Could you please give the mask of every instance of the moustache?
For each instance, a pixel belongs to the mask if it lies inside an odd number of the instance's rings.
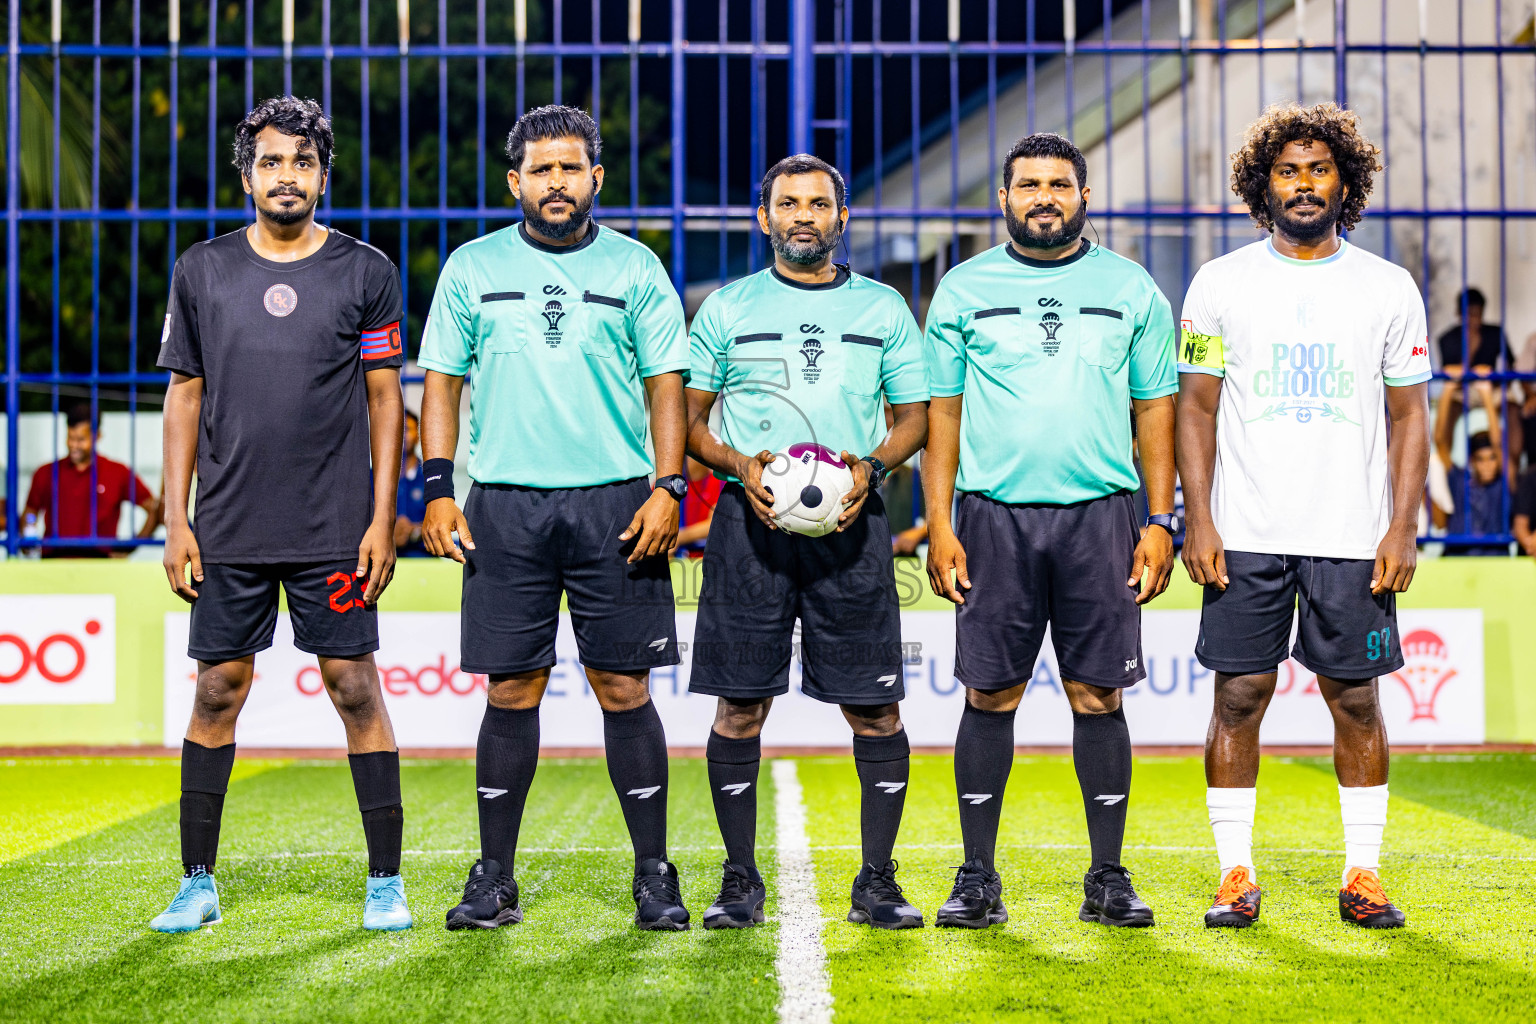
[[[539,200],[539,206],[541,209],[547,205],[554,202],[562,202],[573,207],[577,205],[575,200],[571,197],[562,193],[553,193],[544,197]]]
[[[1300,206],[1310,206],[1325,207],[1326,203],[1322,200],[1313,196],[1300,196],[1288,201],[1285,205],[1285,209],[1291,209]]]
[[[1062,212],[1059,208],[1052,206],[1036,206],[1028,211],[1025,217],[1031,217],[1037,214],[1044,213],[1048,213],[1061,218]]]
[[[279,187],[270,190],[266,195],[269,198],[275,198],[281,196],[292,196],[301,199],[307,198],[307,193],[301,189],[290,187]]]

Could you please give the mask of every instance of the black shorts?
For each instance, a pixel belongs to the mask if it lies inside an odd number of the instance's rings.
[[[188,657],[211,663],[240,659],[271,647],[279,608],[279,586],[285,591],[297,649],[326,657],[353,657],[379,650],[377,607],[364,605],[362,598],[367,579],[356,577],[356,558],[315,564],[204,564],[204,581],[192,583],[199,596],[191,605]]]
[[[461,616],[461,665],[464,671],[506,676],[553,667],[561,594],[565,593],[582,666],[602,672],[637,673],[679,662],[669,558],[661,556],[627,564],[634,542],[618,539],[652,492],[647,480],[638,479],[584,488],[544,489],[475,483],[463,509],[476,546],[465,553]]]
[[[769,529],[753,514],[741,485],[726,485],[713,514],[703,560],[703,579],[696,624],[689,692],[749,701],[786,694],[797,617],[801,626],[802,692],[815,699],[839,705],[885,705],[904,699],[899,609],[889,527],[880,495],[871,493],[860,514],[845,531],[812,538]]]
[[[1366,681],[1404,666],[1395,613],[1395,594],[1372,595],[1370,587],[1375,561],[1368,559],[1334,559],[1229,551],[1225,553],[1229,582],[1226,591],[1206,586],[1196,656],[1207,669],[1231,675],[1270,673],[1291,655],[1313,673],[1343,681]],[[1293,649],[1290,642],[1293,619],[1297,619],[1297,638]]]
[[[968,687],[981,690],[1003,690],[1030,681],[1049,623],[1061,678],[1102,687],[1129,687],[1145,677],[1137,590],[1126,585],[1139,539],[1133,495],[1125,492],[1070,505],[1010,505],[967,491],[960,499],[955,532],[965,550],[971,587],[957,611],[955,676]]]

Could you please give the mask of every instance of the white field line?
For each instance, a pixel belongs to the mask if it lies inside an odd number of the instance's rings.
[[[1486,854],[1435,852],[1416,853],[1387,851],[1382,854],[1388,861],[1536,862],[1536,856],[1513,856]],[[359,859],[366,855],[362,849],[288,852],[284,851],[262,854],[220,854],[220,862],[282,861],[320,858]],[[32,866],[67,868],[84,867],[105,867],[174,862],[175,854],[172,850],[158,857],[30,862]],[[563,847],[518,847],[518,855],[595,853],[628,854],[633,850],[628,846],[567,846]],[[1255,852],[1329,856],[1343,856],[1343,848],[1273,847],[1254,846]],[[415,858],[479,857],[480,849],[403,850],[403,856]],[[1214,854],[1211,847],[1144,844],[1127,844],[1125,849],[1156,852]],[[998,845],[998,850],[1087,850],[1088,844],[1005,844]],[[949,844],[901,844],[897,850],[929,851],[961,850],[961,843]],[[862,849],[858,844],[835,844],[812,846],[804,844],[806,855],[816,851],[845,851]],[[669,846],[669,853],[718,853],[718,846]],[[9,862],[7,866],[26,860],[24,856]],[[808,874],[806,884],[814,888],[814,880]],[[782,831],[779,837],[781,852],[784,839]],[[803,804],[800,824],[803,830]]]
[[[776,885],[779,929],[776,971],[780,985],[778,1016],[782,1024],[831,1024],[832,1000],[826,951],[821,938],[822,923],[811,851],[806,831],[806,816],[795,761],[776,758],[771,764],[774,785],[778,864]]]

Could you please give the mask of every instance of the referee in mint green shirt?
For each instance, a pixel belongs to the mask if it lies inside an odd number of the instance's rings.
[[[490,928],[522,920],[512,863],[526,796],[538,763],[540,705],[553,665],[561,593],[566,595],[582,666],[603,712],[608,767],[634,845],[636,921],[642,929],[685,930],[689,922],[666,851],[667,765],[665,736],[649,692],[649,669],[679,663],[668,556],[678,531],[685,433],[683,386],[688,374],[688,347],[680,302],[657,258],[645,246],[590,219],[603,176],[599,130],[585,111],[550,105],[520,117],[507,139],[508,185],[522,206],[523,222],[464,244],[442,269],[423,338],[419,364],[427,371],[422,417],[426,514],[422,536],[429,551],[465,564],[461,617],[461,667],[489,675],[488,704],[478,739],[476,774],[482,856],[470,871],[462,902],[447,913],[447,928]],[[473,373],[469,430],[469,475],[475,483],[460,513],[451,486],[464,376]],[[646,452],[647,405],[657,480]]]
[[[1004,790],[1012,761],[1014,714],[1032,675],[1048,624],[1074,722],[1074,759],[1085,805],[1092,857],[1079,919],[1117,926],[1151,926],[1153,913],[1137,896],[1120,861],[1131,774],[1131,745],[1119,691],[1145,677],[1140,639],[1140,606],[1165,590],[1173,562],[1175,329],[1168,302],[1142,267],[1081,238],[1089,203],[1085,159],[1071,142],[1052,133],[1019,139],[1005,159],[998,197],[1011,240],[955,267],[940,282],[929,309],[926,336],[933,399],[924,476],[930,535],[928,566],[933,591],[956,603],[956,676],[967,688],[956,744],[955,763],[965,858],[950,899],[938,912],[937,924],[980,928],[1007,919],[993,857]],[[1133,411],[1151,516],[1147,524],[1136,523],[1134,495],[1139,486],[1132,436]],[[949,513],[957,487],[961,495],[954,524]]]

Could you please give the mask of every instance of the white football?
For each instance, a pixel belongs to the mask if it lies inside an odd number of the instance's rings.
[[[844,507],[840,499],[855,486],[852,473],[836,452],[818,444],[801,443],[790,446],[786,451],[775,454],[773,462],[763,468],[762,483],[774,496],[773,516],[777,525],[785,531],[806,536],[819,537],[834,531]]]

